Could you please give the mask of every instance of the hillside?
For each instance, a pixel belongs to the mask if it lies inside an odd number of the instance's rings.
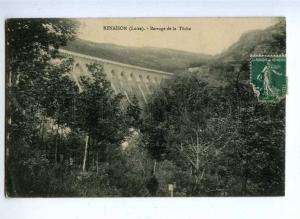
[[[249,63],[251,55],[263,55],[286,54],[286,35],[285,22],[284,21],[263,30],[256,30],[248,32],[242,35],[239,40],[223,52],[215,56],[208,62],[204,64],[200,62],[196,63],[193,63],[190,67],[196,68],[198,65],[198,73],[206,80],[210,81],[217,80],[225,82],[229,80],[231,81],[236,78],[236,74],[233,69],[236,64],[240,64],[240,71],[239,76],[241,80],[249,80]],[[204,71],[201,69],[205,69],[208,68],[208,71]]]
[[[232,64],[241,64],[242,73],[241,78],[247,81],[249,74],[249,65],[250,55],[255,54],[285,54],[286,46],[286,33],[284,20],[281,22],[263,30],[256,30],[245,33],[241,36],[239,40],[222,53],[214,56],[170,49],[147,47],[129,47],[112,44],[98,43],[78,39],[69,43],[64,49],[88,55],[119,62],[153,69],[176,73],[183,73],[190,68],[194,72],[198,73],[204,80],[215,86],[218,84],[224,84],[224,80],[236,77],[232,69]]]
[[[243,61],[248,60],[251,54],[267,55],[274,54],[285,54],[286,44],[286,37],[285,22],[282,22],[263,30],[256,30],[245,33],[240,37],[239,41],[230,46],[227,50],[220,54],[215,56],[216,61],[227,61],[225,60]]]
[[[192,63],[199,62],[206,62],[212,58],[212,56],[208,55],[182,51],[178,50],[160,48],[146,47],[131,47],[123,46],[112,44],[98,43],[87,41],[81,39],[77,39],[77,40],[70,42],[64,49],[88,55],[119,62],[149,68],[170,72],[180,72],[189,67]]]

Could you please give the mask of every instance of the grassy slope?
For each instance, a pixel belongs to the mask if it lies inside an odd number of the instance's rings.
[[[189,67],[191,63],[199,61],[205,62],[211,59],[211,56],[207,55],[188,52],[176,50],[159,48],[147,47],[129,47],[110,44],[98,43],[77,39],[77,40],[69,43],[64,49],[84,54],[101,58],[138,66],[160,70],[171,72],[179,72]]]

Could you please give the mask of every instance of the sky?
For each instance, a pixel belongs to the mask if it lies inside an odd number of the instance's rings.
[[[278,22],[278,18],[266,17],[255,17],[249,18],[246,17],[242,18],[91,18],[79,19],[80,23],[79,33],[78,37],[85,40],[102,43],[111,43],[125,46],[144,47],[150,47],[167,48],[214,55],[223,51],[238,40],[243,33],[253,30],[264,29]],[[104,26],[126,26],[128,30],[104,30]],[[144,31],[136,30],[130,31],[130,27],[144,28]],[[169,30],[158,30],[160,29],[151,30],[151,27],[158,28],[172,28]],[[179,26],[186,27],[186,30],[180,30]]]

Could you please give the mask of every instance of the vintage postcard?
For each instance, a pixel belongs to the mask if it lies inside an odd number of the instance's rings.
[[[156,197],[285,196],[285,97],[287,92],[286,61],[286,25],[284,17],[230,17],[206,18],[197,18],[38,18],[13,18],[5,20],[6,69],[5,191],[6,197]]]

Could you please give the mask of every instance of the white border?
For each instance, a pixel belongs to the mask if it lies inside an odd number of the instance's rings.
[[[149,218],[223,218],[238,219],[245,218],[300,219],[300,143],[299,139],[300,105],[300,77],[299,60],[300,42],[299,15],[300,4],[296,1],[270,0],[224,1],[194,1],[190,0],[182,1],[159,0],[119,1],[84,0],[86,1],[72,0],[61,1],[57,0],[34,0],[25,2],[20,0],[0,0],[0,14],[2,18],[0,24],[1,36],[0,51],[1,85],[2,91],[0,95],[1,105],[1,115],[0,123],[3,127],[0,133],[1,150],[0,157],[0,218],[5,219],[11,218],[18,219],[88,218],[128,218],[132,219]],[[262,198],[186,198],[182,199],[176,198],[131,198],[121,199],[117,198],[53,199],[5,199],[3,190],[4,184],[4,74],[4,17],[109,17],[107,16],[120,17],[150,17],[207,16],[287,16],[287,72],[289,83],[287,99],[287,109],[286,122],[287,126],[286,139],[286,197]]]

